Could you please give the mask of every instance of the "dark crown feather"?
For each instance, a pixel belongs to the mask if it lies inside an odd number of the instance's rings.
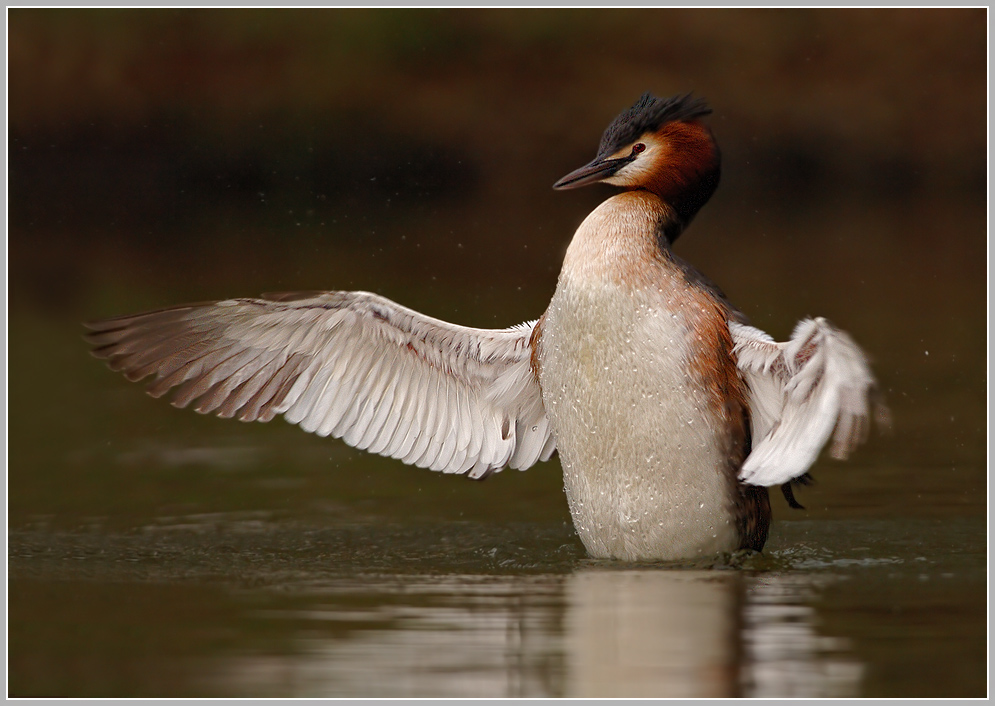
[[[676,121],[691,120],[712,113],[711,109],[702,98],[691,99],[691,93],[679,95],[664,99],[658,98],[646,91],[635,104],[617,116],[604,132],[598,151],[598,157],[606,157],[639,138],[645,132],[658,130],[664,123]]]

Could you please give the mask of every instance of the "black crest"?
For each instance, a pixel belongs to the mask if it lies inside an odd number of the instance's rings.
[[[703,99],[697,98],[692,99],[690,93],[664,99],[658,98],[648,92],[643,94],[635,104],[617,116],[604,132],[599,148],[598,157],[606,156],[634,141],[645,132],[658,130],[666,122],[690,120],[710,114],[711,110]]]

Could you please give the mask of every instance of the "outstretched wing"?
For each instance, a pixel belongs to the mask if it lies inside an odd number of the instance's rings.
[[[155,374],[147,392],[157,398],[176,386],[172,405],[247,421],[268,421],[279,414],[309,432],[341,438],[349,445],[434,470],[480,477],[508,466],[521,470],[550,457],[555,447],[536,380],[531,369],[529,340],[535,321],[502,330],[473,329],[430,318],[366,291],[280,294],[183,306],[87,324],[94,355],[133,381]]]
[[[749,390],[753,446],[739,473],[740,480],[751,485],[772,486],[804,475],[832,434],[831,456],[842,460],[867,437],[871,400],[876,384],[863,352],[849,336],[821,318],[799,321],[789,341],[778,343],[760,329],[730,321],[737,364]],[[884,421],[885,408],[879,405],[876,410],[880,421]]]

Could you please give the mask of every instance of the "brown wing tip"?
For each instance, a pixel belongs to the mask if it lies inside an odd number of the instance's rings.
[[[93,357],[100,360],[108,360],[112,357],[112,352],[106,347],[102,347],[98,348],[93,348],[89,350],[89,354]]]

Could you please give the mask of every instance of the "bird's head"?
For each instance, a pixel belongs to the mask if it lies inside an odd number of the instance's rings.
[[[645,92],[635,104],[616,117],[603,134],[597,155],[590,163],[568,174],[553,185],[555,189],[567,189],[602,182],[630,189],[641,189],[655,193],[674,210],[680,224],[685,226],[716,190],[720,175],[720,154],[711,131],[699,119],[712,112],[703,100],[694,98],[689,94],[662,99]]]

